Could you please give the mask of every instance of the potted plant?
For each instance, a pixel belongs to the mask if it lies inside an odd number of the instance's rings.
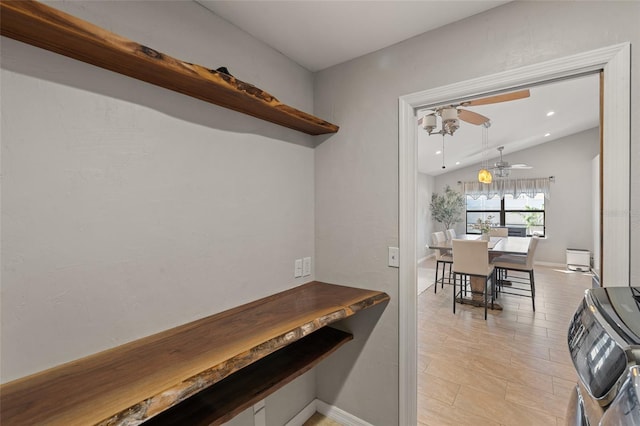
[[[444,193],[442,194],[433,193],[431,199],[430,208],[433,220],[443,224],[445,230],[451,229],[454,225],[462,220],[462,214],[465,210],[465,199],[461,194],[447,185],[444,189]]]
[[[480,230],[482,235],[482,239],[489,240],[489,231],[495,225],[491,220],[495,217],[492,215],[488,215],[484,221],[480,218],[477,219],[476,223],[472,224],[472,228],[476,230]]]
[[[540,221],[541,218],[539,214],[533,213],[520,213],[521,216],[526,224],[526,230],[527,235],[535,235],[537,228],[541,226],[542,224]],[[525,210],[536,210],[529,206],[525,206]]]

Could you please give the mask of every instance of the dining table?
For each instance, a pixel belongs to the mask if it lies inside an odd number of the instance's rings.
[[[531,237],[521,237],[510,236],[506,237],[491,237],[488,241],[488,254],[490,258],[506,254],[526,255],[527,254]],[[447,240],[437,244],[428,244],[427,249],[435,249],[452,250],[452,240]],[[459,235],[454,239],[471,240],[478,240],[483,237],[479,234],[462,234],[464,235]]]
[[[531,237],[522,237],[509,236],[505,237],[489,237],[488,242],[488,258],[490,262],[496,257],[507,254],[516,255],[527,255],[528,250]],[[472,298],[462,297],[456,300],[461,303],[484,307],[484,279],[480,277],[471,277],[470,284],[472,291]],[[427,249],[452,250],[452,240],[448,240],[435,244],[428,244]],[[454,239],[471,240],[487,239],[483,235],[477,234],[463,234],[458,236]],[[498,303],[494,301],[493,306],[493,310],[502,310],[502,306]],[[508,285],[509,281],[503,281],[503,285]]]

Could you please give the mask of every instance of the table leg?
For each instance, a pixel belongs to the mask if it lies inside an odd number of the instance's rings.
[[[457,299],[458,302],[464,304],[469,304],[478,307],[484,307],[484,297],[485,279],[481,277],[470,277],[470,284],[472,291],[471,298],[465,297],[461,297]],[[502,306],[498,303],[494,301],[493,308],[495,310],[503,310]],[[487,299],[490,301],[491,296],[487,295]]]

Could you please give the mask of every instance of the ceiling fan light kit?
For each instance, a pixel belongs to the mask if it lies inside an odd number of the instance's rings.
[[[486,155],[488,148],[488,136],[486,136],[486,130],[491,124],[491,120],[487,117],[469,110],[459,108],[461,105],[465,107],[490,104],[526,98],[530,96],[529,90],[522,90],[520,91],[497,95],[445,106],[436,107],[432,110],[428,110],[418,121],[418,125],[424,129],[430,136],[436,134],[443,135],[443,164],[442,169],[447,168],[444,164],[444,136],[447,135],[453,136],[454,132],[460,127],[460,120],[464,121],[470,124],[483,126],[483,145],[484,155]],[[492,175],[489,169],[488,162],[485,158],[483,161],[483,167],[480,171],[478,177],[479,181],[485,183],[491,183],[492,179]],[[508,176],[508,169],[504,175],[500,172],[497,176],[502,177]],[[440,128],[438,131],[438,117],[440,117]]]
[[[503,156],[504,145],[497,148],[500,154],[500,160],[494,164],[493,172],[496,177],[504,178],[509,176],[511,169],[528,169],[532,168],[526,164],[516,164],[510,165],[509,162],[503,160],[502,154]]]
[[[448,134],[451,135],[459,128],[458,110],[455,108],[446,108],[441,111],[442,125],[443,130]]]
[[[510,170],[505,168],[499,168],[493,171],[496,177],[503,178],[508,177],[510,173]]]
[[[426,115],[421,118],[419,123],[425,131],[426,130],[429,135],[436,134],[440,134],[444,136],[446,134],[452,136],[455,131],[459,128],[460,124],[458,117],[458,112],[456,108],[452,107],[449,107],[440,109],[435,112]],[[438,114],[441,118],[441,128],[439,131],[435,131],[438,125],[437,119]]]
[[[423,129],[427,131],[430,136],[431,134],[437,126],[437,119],[435,115],[433,114],[429,114],[431,115],[425,115],[420,123],[423,128]]]

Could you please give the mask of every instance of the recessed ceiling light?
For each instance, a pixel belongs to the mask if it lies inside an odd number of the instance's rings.
[[[548,112],[547,112],[546,116],[549,117],[554,115],[555,113],[554,111],[550,111]]]
[[[439,150],[434,153],[437,155],[441,154],[441,152],[443,152]]]
[[[454,164],[459,165],[460,165],[460,161],[458,161]]]
[[[547,137],[551,135],[551,133],[547,133],[543,136],[546,137]]]

